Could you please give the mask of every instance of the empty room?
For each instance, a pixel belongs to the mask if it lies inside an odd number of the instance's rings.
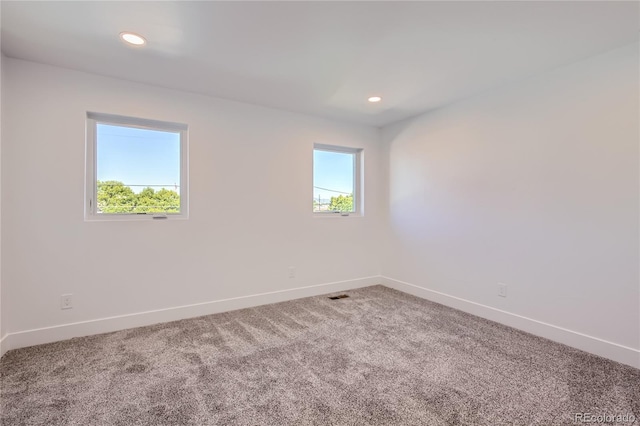
[[[505,425],[640,424],[640,3],[611,1],[423,2],[5,1],[1,0],[0,79],[0,425]]]

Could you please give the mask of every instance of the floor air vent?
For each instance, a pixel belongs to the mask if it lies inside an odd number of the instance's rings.
[[[329,299],[334,300],[342,299],[344,298],[348,298],[349,296],[345,294],[340,295],[334,296],[329,297]]]

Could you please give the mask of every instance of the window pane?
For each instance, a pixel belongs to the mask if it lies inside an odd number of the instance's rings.
[[[355,154],[320,150],[314,150],[313,185],[313,212],[334,211],[355,212],[353,199],[354,191],[354,176]]]
[[[118,213],[122,214],[143,213],[180,213],[180,133],[176,132],[153,130],[97,123],[96,131],[97,213]]]

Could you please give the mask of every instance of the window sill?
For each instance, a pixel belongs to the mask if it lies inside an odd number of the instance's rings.
[[[318,219],[341,219],[356,218],[360,218],[364,217],[364,215],[359,213],[352,213],[348,215],[344,216],[340,214],[332,213],[313,213],[313,218]]]
[[[185,215],[169,215],[160,218],[156,218],[152,215],[146,215],[128,214],[118,215],[111,214],[107,215],[95,215],[85,216],[84,221],[87,222],[110,222],[133,221],[143,221],[164,222],[178,220],[187,220],[189,216]]]

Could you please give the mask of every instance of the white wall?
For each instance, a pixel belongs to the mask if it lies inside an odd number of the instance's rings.
[[[632,349],[630,357],[640,348],[639,233],[639,99],[638,44],[634,44],[551,72],[513,87],[480,96],[384,129],[383,136],[390,149],[390,246],[382,274],[399,281],[470,301],[471,311],[478,304],[498,309]],[[497,282],[508,284],[508,298],[497,297]]]
[[[13,335],[40,328],[327,283],[355,280],[344,285],[367,285],[380,274],[378,246],[384,196],[380,188],[384,183],[377,171],[384,163],[378,129],[328,121],[301,115],[118,80],[12,59],[5,59],[6,81],[2,122],[3,282],[9,300],[9,332]],[[188,123],[190,144],[190,220],[130,222],[84,222],[83,217],[85,114],[90,111]],[[312,216],[312,149],[315,142],[365,148],[365,217],[319,219]],[[60,310],[60,294],[73,293],[74,309]],[[43,338],[16,340],[12,346],[35,343],[48,339]],[[287,267],[297,267],[296,279],[288,278]],[[83,332],[105,331],[99,328],[83,328]],[[138,324],[124,321],[119,326]]]
[[[0,245],[0,357],[6,352],[3,343],[6,333],[5,329],[7,322],[3,319],[7,312],[4,306],[6,300],[3,296],[4,288],[2,284],[2,268],[1,243]],[[0,242],[2,238],[1,224],[2,201],[1,192],[1,180],[2,172],[1,167],[2,137],[2,101],[4,84],[4,64],[6,61],[3,54],[0,52]]]

